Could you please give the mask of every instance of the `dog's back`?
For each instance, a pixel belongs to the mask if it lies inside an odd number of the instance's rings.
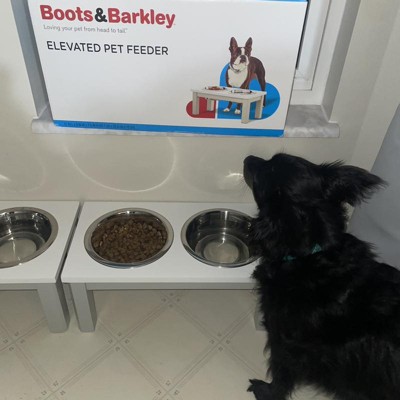
[[[347,400],[346,392],[364,393],[365,399],[400,399],[400,273],[391,266],[377,263],[366,245],[350,235],[345,235],[337,248],[275,265],[268,263],[259,265],[254,274],[258,287],[272,354],[271,369],[287,369],[295,371],[297,383],[316,384],[330,393],[340,395]]]
[[[266,75],[265,69],[263,63],[257,58],[252,56],[250,57],[249,70],[249,84],[253,79],[257,79],[259,83],[261,91],[265,91],[266,86],[265,73]]]
[[[254,273],[259,288],[261,308],[268,333],[268,343],[271,351],[270,368],[273,378],[272,384],[254,380],[249,389],[261,400],[283,400],[299,384],[313,384],[342,400],[389,400],[400,399],[400,272],[390,266],[377,262],[369,245],[345,232],[345,215],[344,202],[354,204],[371,194],[382,182],[379,178],[355,167],[342,166],[337,163],[318,166],[296,157],[278,155],[269,162],[250,157],[245,164],[245,177],[253,192],[261,213],[254,223],[254,239],[262,248],[263,258]]]

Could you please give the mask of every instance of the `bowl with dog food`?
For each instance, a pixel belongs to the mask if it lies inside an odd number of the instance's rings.
[[[85,248],[88,254],[96,261],[106,266],[116,268],[129,268],[140,267],[152,263],[164,255],[170,247],[173,241],[173,230],[171,225],[168,220],[158,213],[149,210],[136,208],[126,208],[110,212],[100,217],[91,224],[85,233],[84,242]]]
[[[56,219],[48,212],[40,209],[27,207],[16,207],[7,209],[0,211],[0,268],[8,268],[23,264],[37,257],[48,249],[57,237],[58,229],[58,225]]]
[[[203,89],[207,90],[211,90],[216,91],[226,90],[226,88],[222,86],[218,86],[214,85],[215,86],[207,86]]]
[[[182,228],[181,235],[181,240],[184,247],[189,254],[198,260],[211,266],[233,268],[244,266],[256,260],[259,256],[257,249],[250,243],[249,234],[252,222],[252,218],[244,213],[238,211],[227,209],[212,209],[197,213],[187,220]]]

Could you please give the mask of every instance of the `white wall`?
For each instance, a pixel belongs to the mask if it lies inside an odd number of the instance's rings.
[[[351,156],[344,159],[365,168],[370,169],[376,156],[388,127],[400,101],[400,81],[398,77],[398,64],[400,48],[398,44],[400,23],[400,2],[396,0],[384,0],[377,2],[362,0],[340,85],[336,99],[332,117],[340,122],[340,126],[342,130],[342,145],[346,146]]]
[[[372,91],[359,135],[358,135],[351,162],[366,168],[371,168],[375,159],[376,154],[375,152],[381,145],[383,137],[400,101],[400,80],[399,76],[400,62],[400,47],[399,43],[400,35],[400,6],[397,13],[394,13],[395,22],[389,38],[387,46],[381,60],[379,72]]]
[[[304,156],[316,162],[340,159],[354,162],[367,168],[371,166],[400,98],[399,78],[397,70],[399,51],[395,36],[399,37],[400,16],[398,0],[362,0],[353,36],[333,111],[333,118],[340,123],[341,135],[339,139],[299,139],[250,138],[101,136],[32,134],[30,126],[35,110],[10,4],[5,0],[0,3],[0,199],[75,199],[110,200],[249,201],[251,197],[241,178],[242,160],[246,155],[251,154],[267,157],[281,150]],[[385,92],[390,88],[390,96]]]

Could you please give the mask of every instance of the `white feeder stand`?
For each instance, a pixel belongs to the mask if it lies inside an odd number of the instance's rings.
[[[177,203],[95,202],[87,202],[83,205],[79,220],[61,278],[64,283],[70,284],[80,331],[89,332],[94,330],[97,321],[93,290],[147,289],[251,289],[255,286],[251,275],[258,261],[235,268],[213,266],[200,261],[188,253],[181,241],[181,231],[186,221],[199,212],[212,209],[235,210],[254,217],[257,211],[254,204],[233,203],[229,204],[215,203]],[[163,256],[151,263],[132,268],[114,268],[95,261],[88,253],[84,243],[85,235],[91,224],[102,216],[111,212],[128,208],[135,209],[139,208],[158,213],[168,220],[172,227],[174,236],[172,244],[167,252]]]
[[[0,213],[3,213],[4,218],[2,222],[2,235],[0,245],[0,290],[37,290],[50,331],[55,333],[67,331],[69,320],[69,315],[60,275],[76,222],[79,208],[79,202],[73,201],[0,201]],[[37,233],[39,224],[48,224],[44,230],[48,229],[51,224],[51,231],[56,234],[50,238],[49,243],[40,243],[42,239]],[[24,222],[17,215],[23,214],[27,209],[26,216],[32,211],[32,219],[27,221],[27,229],[21,226]],[[44,236],[43,242],[47,240],[48,231]],[[10,228],[14,223],[15,229]]]

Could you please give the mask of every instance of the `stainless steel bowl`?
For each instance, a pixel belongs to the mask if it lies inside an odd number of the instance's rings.
[[[0,212],[0,268],[6,268],[13,267],[31,260],[35,258],[47,250],[54,241],[58,232],[58,225],[56,219],[49,213],[40,209],[24,207],[5,209]]]
[[[246,265],[254,261],[259,257],[254,247],[249,244],[249,234],[252,219],[247,215],[238,211],[226,209],[213,209],[200,212],[191,217],[184,225],[181,232],[181,239],[184,246],[190,255],[202,262],[213,266],[234,268]]]
[[[87,252],[94,260],[106,266],[114,268],[131,268],[143,266],[153,262],[163,256],[169,249],[173,241],[173,230],[169,221],[159,214],[153,211],[137,208],[126,208],[110,212],[98,218],[90,225],[85,234],[84,241],[84,245]],[[165,229],[167,237],[165,243],[161,249],[151,256],[143,260],[138,261],[122,262],[115,261],[116,257],[108,257],[99,254],[99,251],[96,251],[96,245],[93,244],[93,240],[97,232],[101,232],[106,226],[115,223],[123,224],[130,221],[139,221],[156,226],[161,226]]]

